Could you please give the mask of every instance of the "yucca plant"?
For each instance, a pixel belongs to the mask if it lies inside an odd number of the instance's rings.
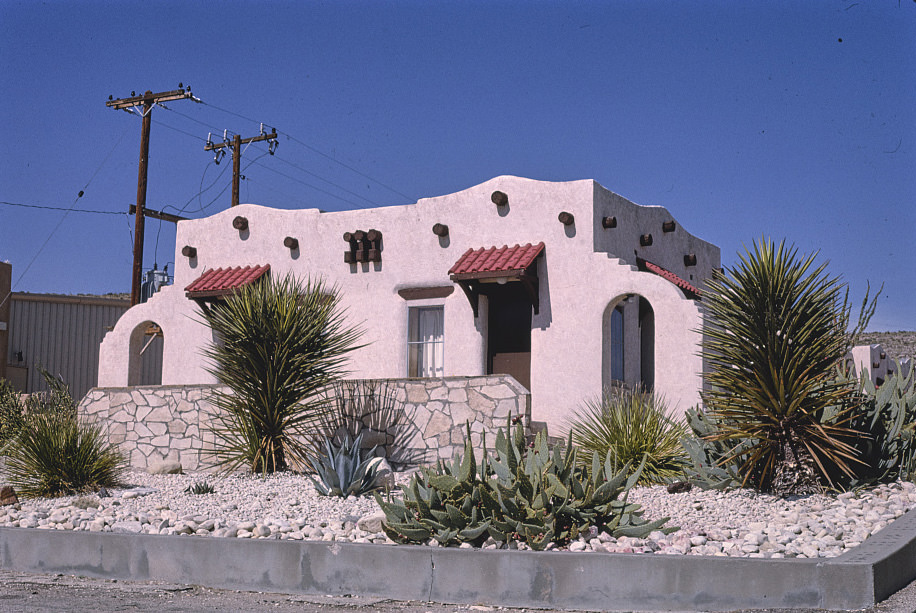
[[[9,482],[21,496],[28,498],[68,495],[92,491],[102,486],[115,486],[127,464],[126,459],[107,439],[100,425],[80,421],[66,385],[59,379],[41,370],[51,390],[43,396],[36,395],[31,403],[33,411],[25,414],[23,426],[12,440],[7,450],[6,473]]]
[[[836,378],[836,366],[844,357],[851,339],[847,331],[849,315],[840,280],[826,273],[827,262],[815,267],[815,255],[799,257],[795,248],[763,239],[744,254],[739,254],[739,263],[710,279],[702,297],[706,313],[703,329],[702,355],[709,365],[704,377],[711,388],[703,393],[705,408],[718,424],[711,440],[752,441],[750,446],[738,446],[743,459],[739,469],[743,484],[780,494],[816,492],[833,471],[852,475],[851,464],[857,462],[855,449],[850,443],[858,434],[847,426],[858,401],[855,386]],[[831,412],[830,419],[822,419],[826,410]]]
[[[589,458],[594,451],[600,458],[609,457],[618,469],[628,463],[635,469],[645,456],[645,462],[638,484],[643,485],[666,482],[681,475],[688,464],[688,459],[680,440],[687,435],[687,425],[668,416],[667,406],[663,399],[651,392],[626,388],[605,388],[599,397],[586,401],[583,406],[575,411],[569,423],[573,443],[587,452],[580,457]]]
[[[310,457],[309,461],[314,470],[317,478],[309,476],[319,493],[325,496],[347,497],[351,495],[360,496],[378,488],[379,468],[384,458],[375,456],[375,447],[368,450],[361,450],[362,434],[358,435],[352,442],[347,433],[339,446],[329,438],[324,439],[324,451],[316,457]]]
[[[214,401],[219,410],[213,429],[215,440],[211,453],[214,467],[230,472],[244,466],[254,472],[271,473],[289,468],[306,466],[309,435],[320,423],[322,415],[329,410],[329,401],[320,391],[344,375],[345,355],[356,348],[359,331],[345,325],[336,289],[330,289],[321,281],[300,282],[290,275],[280,279],[266,278],[242,288],[223,303],[217,304],[203,314],[219,340],[204,351],[211,362],[210,372],[232,391],[215,393]]]

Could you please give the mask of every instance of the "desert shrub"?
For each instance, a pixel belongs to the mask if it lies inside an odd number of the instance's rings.
[[[703,303],[708,316],[704,319],[702,353],[709,365],[705,378],[711,388],[703,393],[705,408],[717,427],[709,436],[710,440],[737,443],[722,464],[741,459],[738,468],[742,484],[780,494],[817,492],[823,483],[833,483],[833,474],[853,475],[858,453],[851,443],[859,434],[849,426],[860,401],[855,386],[836,377],[836,368],[850,346],[849,311],[840,280],[826,274],[826,262],[814,268],[816,254],[799,258],[796,249],[762,239],[750,251],[739,255],[739,264],[713,276],[704,292]],[[865,328],[867,294],[856,330]]]
[[[24,415],[24,425],[8,446],[6,467],[7,479],[22,497],[58,496],[88,492],[103,486],[118,485],[120,475],[126,466],[126,460],[116,447],[109,443],[100,425],[80,421],[66,385],[59,379],[41,370],[51,391],[41,395],[33,395],[32,409]]]
[[[390,386],[386,380],[341,380],[330,385],[325,391],[330,404],[329,410],[322,415],[318,435],[314,438],[315,444],[314,455],[326,451],[324,439],[329,439],[339,447],[348,436],[351,440],[361,434],[370,438],[364,441],[363,446],[371,444],[374,438],[384,433],[387,438],[377,443],[384,446],[385,457],[392,467],[422,464],[425,459],[422,450],[407,447],[417,432],[417,427],[409,414],[405,411],[403,402],[398,399],[396,390]]]
[[[11,383],[4,379],[0,379],[0,455],[4,454],[4,450],[9,443],[20,431],[24,422],[23,405],[20,398],[20,394],[13,388]]]
[[[629,465],[615,471],[608,456],[602,464],[595,453],[588,468],[577,465],[577,450],[569,440],[565,446],[548,447],[546,436],[540,432],[529,447],[520,423],[513,432],[510,426],[498,431],[493,458],[485,451],[479,465],[475,459],[469,426],[462,454],[457,452],[450,463],[441,461],[434,468],[422,469],[403,490],[403,500],[385,500],[377,493],[376,499],[387,517],[383,527],[390,539],[403,543],[424,543],[433,538],[442,545],[470,544],[479,546],[489,538],[502,542],[523,542],[537,551],[552,543],[563,547],[581,535],[605,532],[614,536],[646,537],[653,530],[671,531],[676,529],[663,527],[668,518],[649,522],[643,518],[639,504],[627,503],[627,492],[638,480],[641,467],[627,477]]]
[[[319,392],[343,375],[346,354],[356,348],[357,330],[345,327],[337,293],[318,280],[302,284],[290,275],[278,280],[269,277],[240,289],[234,296],[204,312],[204,316],[219,340],[204,351],[211,362],[210,372],[232,391],[215,393],[214,401],[219,411],[214,417],[215,444],[211,452],[214,466],[229,472],[244,466],[255,472],[268,473],[306,465],[309,439],[331,406],[328,398]]]
[[[362,433],[351,441],[349,434],[345,434],[339,445],[328,438],[324,439],[324,447],[321,453],[309,457],[309,462],[315,472],[315,476],[309,476],[318,491],[321,495],[344,497],[351,496],[361,496],[378,488],[380,475],[379,471],[383,458],[375,455],[375,447],[367,450],[361,449]]]
[[[663,399],[650,392],[625,388],[606,388],[600,397],[586,401],[583,406],[575,411],[569,425],[573,443],[584,450],[586,456],[596,453],[601,457],[609,456],[616,467],[629,463],[635,469],[645,456],[645,461],[638,483],[644,485],[666,482],[682,474],[687,464],[687,457],[681,442],[688,432],[685,423],[669,418],[666,404]]]

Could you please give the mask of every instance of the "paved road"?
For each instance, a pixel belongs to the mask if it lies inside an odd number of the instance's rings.
[[[447,613],[469,611],[502,611],[519,612],[544,610],[396,601],[376,598],[308,596],[222,590],[157,582],[139,582],[86,578],[64,575],[42,575],[0,570],[0,613],[32,613],[40,611],[96,611],[102,613],[128,611],[156,613],[177,612],[196,613],[210,611],[229,613],[234,611],[315,613],[365,611],[384,613]],[[887,600],[874,607],[858,613],[916,613],[916,581]],[[781,610],[779,613],[820,613],[813,609]],[[739,613],[778,613],[772,610],[746,610]]]

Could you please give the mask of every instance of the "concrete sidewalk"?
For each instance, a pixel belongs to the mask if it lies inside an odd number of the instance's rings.
[[[869,608],[916,579],[916,511],[911,511],[852,551],[836,558],[779,560],[717,557],[484,550],[317,542],[136,535],[11,528],[0,528],[0,568],[14,571],[75,574],[101,578],[169,582],[220,588],[294,594],[346,594],[414,601],[589,610],[696,611],[732,611],[738,609],[812,609],[844,610]]]

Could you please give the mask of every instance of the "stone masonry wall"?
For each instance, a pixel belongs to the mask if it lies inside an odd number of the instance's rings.
[[[449,377],[438,379],[392,379],[349,383],[366,383],[387,389],[392,401],[384,416],[363,416],[364,446],[378,446],[377,454],[387,454],[393,465],[428,464],[439,458],[447,458],[463,445],[467,422],[471,427],[473,445],[479,449],[483,433],[493,442],[497,428],[504,426],[509,418],[521,417],[526,425],[530,422],[530,393],[510,376],[493,375],[477,377]],[[118,445],[128,458],[131,468],[142,470],[162,461],[179,461],[185,471],[206,470],[208,462],[207,450],[212,449],[213,435],[209,428],[216,410],[210,399],[219,386],[210,385],[169,385],[120,388],[94,388],[80,401],[79,412],[82,417],[102,424],[112,442]]]

